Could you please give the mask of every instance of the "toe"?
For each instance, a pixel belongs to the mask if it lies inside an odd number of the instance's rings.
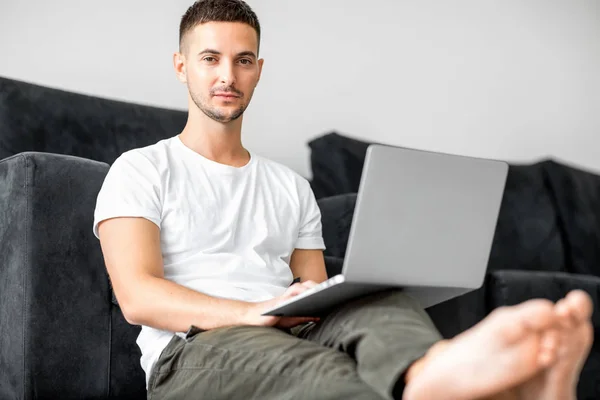
[[[543,335],[540,343],[539,362],[542,367],[545,367],[550,365],[556,360],[560,343],[560,331],[556,329],[552,329],[547,331]]]
[[[582,333],[580,334],[581,336],[581,340],[584,344],[584,352],[588,354],[593,344],[594,338],[594,328],[591,322],[587,321],[582,324],[581,329]]]
[[[589,319],[591,317],[593,309],[593,303],[588,293],[582,290],[575,290],[570,292],[565,299],[568,304],[570,311],[579,323]]]
[[[578,317],[574,315],[573,310],[569,301],[565,298],[558,301],[555,307],[555,311],[557,318],[559,324],[562,329],[570,329],[574,328],[577,324]]]
[[[507,344],[519,341],[525,336],[533,332],[537,332],[542,333],[556,325],[556,316],[553,303],[548,300],[542,299],[535,299],[527,301],[515,306],[498,307],[488,318],[494,321],[493,325],[504,327],[502,336]]]
[[[516,317],[522,320],[528,328],[537,331],[542,331],[551,327],[555,322],[554,307],[553,303],[548,300],[542,299],[533,299],[525,302],[517,306],[518,308]]]
[[[556,329],[551,329],[542,335],[541,346],[542,350],[551,352],[555,352],[558,348],[560,344],[560,332]]]

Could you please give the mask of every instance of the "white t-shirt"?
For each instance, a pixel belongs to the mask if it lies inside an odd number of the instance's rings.
[[[93,233],[98,237],[98,222],[115,217],[144,217],[159,226],[165,278],[192,289],[212,296],[254,302],[270,299],[283,293],[294,279],[288,263],[293,249],[325,249],[321,228],[321,214],[308,181],[287,167],[251,153],[249,164],[239,168],[218,163],[205,158],[184,145],[178,135],[146,147],[131,150],[122,154],[112,165],[99,192],[94,217]],[[152,367],[174,334],[184,335],[143,326],[137,341],[142,353],[141,364],[148,381]]]

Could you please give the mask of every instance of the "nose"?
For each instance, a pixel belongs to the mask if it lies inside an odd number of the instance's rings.
[[[233,85],[235,82],[235,76],[234,69],[232,63],[228,62],[223,62],[222,64],[221,62],[220,77],[220,82],[229,86]]]

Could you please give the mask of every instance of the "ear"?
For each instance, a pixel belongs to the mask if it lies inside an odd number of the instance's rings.
[[[257,86],[261,78],[263,66],[264,64],[264,59],[259,59],[258,62],[258,78],[256,84]]]
[[[176,75],[179,81],[183,83],[187,82],[186,60],[184,55],[180,52],[176,52],[173,56],[173,64]]]

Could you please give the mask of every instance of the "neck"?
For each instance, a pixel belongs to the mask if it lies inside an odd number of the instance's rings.
[[[194,105],[189,107],[188,119],[185,127],[179,136],[182,142],[191,149],[204,157],[216,162],[237,167],[247,164],[250,158],[248,151],[243,146],[241,140],[241,130],[243,115],[233,121],[226,123],[222,123],[215,121],[207,116]]]

